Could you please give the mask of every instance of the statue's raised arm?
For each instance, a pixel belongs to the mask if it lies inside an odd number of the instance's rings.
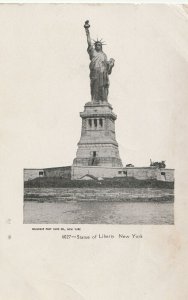
[[[89,54],[90,60],[91,61],[89,66],[90,70],[90,80],[91,94],[92,102],[94,102],[107,101],[108,97],[109,83],[109,75],[111,74],[114,64],[115,60],[111,58],[108,62],[107,57],[105,53],[103,52],[102,47],[105,44],[100,40],[94,41],[94,47],[92,44],[89,30],[90,26],[89,21],[87,20],[84,25],[84,26],[86,33],[87,38],[88,48],[87,50]]]
[[[85,29],[87,38],[88,46],[92,46],[90,34],[89,30],[90,24],[89,26],[89,21],[87,21],[89,20],[85,21],[84,27]]]

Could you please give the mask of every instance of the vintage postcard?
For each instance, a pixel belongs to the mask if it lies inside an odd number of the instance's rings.
[[[2,186],[1,249],[2,270],[1,279],[3,287],[0,293],[0,298],[8,300],[36,299],[71,300],[100,300],[149,299],[172,300],[187,299],[188,291],[186,287],[187,227],[187,193],[187,139],[186,135],[188,86],[188,6],[184,4],[179,5],[159,4],[96,4],[44,4],[0,5],[1,67],[1,146],[2,169],[1,178]]]

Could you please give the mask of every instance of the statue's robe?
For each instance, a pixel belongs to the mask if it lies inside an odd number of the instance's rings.
[[[108,69],[109,67],[106,54],[102,51],[98,52],[95,50],[93,46],[89,46],[87,50],[91,61],[89,66],[90,70],[90,80],[91,92],[92,100],[95,101],[107,101],[108,95],[109,82],[108,73]]]

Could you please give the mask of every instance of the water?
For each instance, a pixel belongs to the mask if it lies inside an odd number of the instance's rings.
[[[44,188],[30,188],[25,189],[24,198],[24,223],[31,224],[115,224],[174,224],[173,201],[173,190],[163,189],[154,189],[150,188],[136,189],[131,188],[113,189],[106,188],[104,189],[94,189]]]

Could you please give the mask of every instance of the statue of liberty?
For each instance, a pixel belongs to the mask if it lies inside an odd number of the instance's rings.
[[[109,82],[109,75],[111,74],[114,64],[115,60],[111,58],[108,62],[106,54],[102,51],[102,46],[105,44],[100,40],[94,41],[94,45],[92,45],[89,29],[90,25],[89,26],[89,21],[86,21],[84,26],[86,33],[88,45],[88,49],[87,50],[91,61],[89,66],[90,70],[90,82],[91,94],[92,102],[106,101],[108,100]]]

